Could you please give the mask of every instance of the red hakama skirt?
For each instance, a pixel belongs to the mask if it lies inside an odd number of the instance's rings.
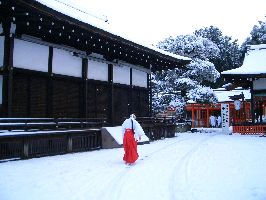
[[[134,133],[133,133],[132,129],[126,129],[123,140],[124,154],[123,160],[127,163],[133,163],[137,160],[139,156],[137,152],[137,142],[134,137]]]

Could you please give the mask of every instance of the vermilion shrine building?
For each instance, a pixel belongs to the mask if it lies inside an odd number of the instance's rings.
[[[209,120],[211,115],[214,115],[216,117],[221,116],[221,104],[225,103],[230,105],[229,106],[229,113],[230,125],[243,122],[247,119],[251,119],[250,108],[250,94],[249,90],[238,89],[230,91],[227,90],[223,88],[219,89],[214,90],[215,93],[219,101],[215,104],[209,104],[190,102],[187,103],[186,108],[187,118],[192,120],[192,128],[199,127],[210,127],[210,122]],[[239,110],[236,110],[235,106],[234,101],[232,98],[240,95],[240,97],[243,93],[244,101]]]

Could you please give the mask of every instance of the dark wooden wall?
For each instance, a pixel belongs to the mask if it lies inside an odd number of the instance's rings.
[[[107,84],[96,82],[90,81],[88,82],[88,86],[87,109],[87,116],[90,118],[108,118],[109,106],[109,95],[108,97],[109,91],[109,85]]]
[[[139,117],[144,117],[149,116],[150,110],[150,104],[149,100],[150,92],[149,88],[138,87],[132,85],[132,67],[130,70],[130,85],[126,85],[113,83],[113,65],[108,63],[108,81],[99,81],[87,79],[88,65],[88,58],[82,58],[82,75],[80,78],[63,75],[53,74],[53,47],[49,46],[48,67],[48,72],[40,72],[32,70],[24,69],[13,66],[14,37],[10,37],[6,35],[4,57],[4,62],[3,71],[0,72],[3,76],[3,102],[1,110],[1,117],[24,118],[42,118],[46,117],[61,118],[106,118],[111,125],[120,125],[123,121],[130,113],[134,113]]]
[[[107,82],[96,81],[90,80],[84,83],[81,78],[76,78],[64,76],[56,76],[50,77],[45,73],[37,73],[33,71],[14,68],[12,90],[12,117],[36,117],[40,118],[49,117],[61,118],[59,117],[76,118],[82,117],[95,118],[105,118],[114,125],[120,125],[126,116],[127,118],[131,113],[135,113],[139,117],[149,116],[149,90],[146,88],[134,87],[117,84],[111,84]],[[84,94],[84,84],[87,84],[87,95]],[[82,105],[87,102],[87,106]],[[109,118],[113,116],[113,120]]]
[[[123,87],[115,86],[113,95],[114,97],[114,112],[115,110],[114,119],[114,123],[117,125],[122,123],[125,117],[128,117],[130,112],[130,89]]]
[[[134,90],[133,88],[132,103],[132,110],[136,115],[141,117],[145,117],[149,116],[149,92],[148,90],[144,90],[139,88],[135,88]]]
[[[81,117],[80,114],[80,101],[79,101],[81,97],[80,94],[81,89],[81,85],[79,81],[75,81],[66,79],[55,79],[54,81],[53,79],[53,83],[52,96],[53,94],[52,101],[52,105],[53,117],[57,117],[55,118],[61,117],[76,118]]]
[[[13,77],[13,85],[12,92],[13,96],[12,101],[12,111],[13,117],[47,117],[46,113],[47,103],[46,99],[47,97],[47,80],[45,77],[39,76],[31,76],[24,74],[19,74],[15,73]]]

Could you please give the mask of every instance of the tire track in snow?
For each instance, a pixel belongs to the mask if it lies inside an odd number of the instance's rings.
[[[126,179],[127,173],[126,173],[128,169],[127,170],[125,165],[125,168],[121,170],[118,174],[116,174],[114,178],[107,182],[109,183],[105,185],[107,186],[103,188],[99,195],[97,199],[106,200],[114,199],[118,200],[120,199],[121,191],[123,188],[124,183]]]
[[[150,153],[144,156],[146,158],[142,158],[143,161],[145,159],[146,160],[151,158],[152,156],[157,154],[157,153],[167,149],[177,144],[178,143],[191,139],[189,138],[183,138],[185,139],[177,140],[177,141],[170,144],[164,145],[166,146],[161,147]]]
[[[155,150],[148,154],[144,155],[144,156],[139,158],[139,160],[137,164],[129,167],[127,166],[122,166],[126,168],[122,170],[109,181],[108,182],[107,187],[103,188],[99,195],[99,199],[105,200],[114,199],[119,200],[121,196],[123,190],[126,185],[128,178],[131,175],[129,174],[135,173],[135,172],[140,166],[139,164],[144,161],[150,159],[159,152],[161,152],[167,149],[171,148],[178,143],[182,142],[186,140],[188,140],[191,138],[184,138],[163,146]]]
[[[197,145],[190,149],[180,159],[176,161],[176,165],[173,168],[172,174],[171,178],[169,182],[169,189],[171,197],[172,200],[182,199],[183,200],[187,199],[188,200],[188,198],[185,191],[190,190],[189,194],[192,194],[192,198],[195,199],[191,190],[189,182],[189,164],[195,153],[199,150],[201,146],[211,139],[218,134],[212,134],[214,135],[209,135],[207,136],[203,139],[198,142]],[[186,183],[184,189],[183,187],[183,190],[181,185],[176,185],[177,180],[179,180],[182,179],[181,183]],[[179,191],[178,195],[175,191]],[[181,173],[185,172],[184,173],[184,174]]]

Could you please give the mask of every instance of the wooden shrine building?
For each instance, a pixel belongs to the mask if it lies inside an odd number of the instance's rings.
[[[266,133],[266,44],[261,44],[259,45],[250,45],[247,52],[242,66],[238,68],[222,72],[222,76],[224,77],[227,82],[231,83],[235,87],[241,86],[250,89],[251,97],[251,120],[248,119],[243,122],[239,124],[235,124],[233,127],[233,132],[248,133]]]
[[[32,0],[0,0],[0,117],[11,118],[44,118],[48,117],[59,118],[105,118],[113,125],[119,124],[133,111],[138,117],[151,116],[151,72],[181,67],[190,62],[189,58],[172,54],[140,44],[115,34],[110,30],[107,23],[92,16],[80,10],[58,1]]]

